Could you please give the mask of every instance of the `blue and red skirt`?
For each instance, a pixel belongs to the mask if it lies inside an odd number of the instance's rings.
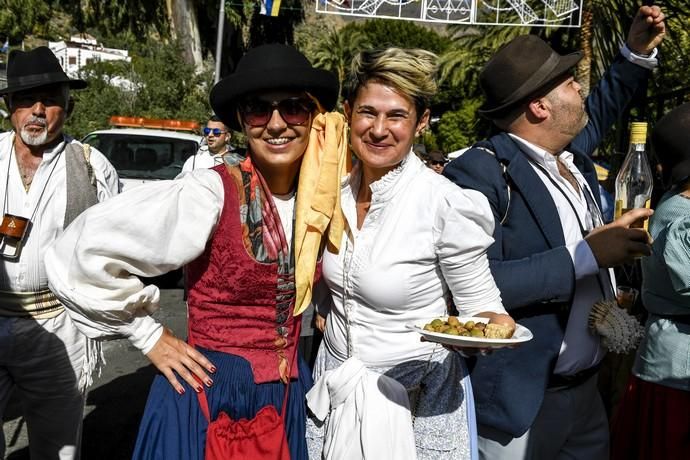
[[[177,379],[185,386],[185,394],[179,395],[163,375],[159,374],[154,379],[140,426],[132,459],[138,460],[175,460],[203,460],[206,439],[207,421],[200,409],[196,392],[180,378]],[[220,411],[225,411],[234,421],[241,418],[252,419],[260,409],[272,404],[280,414],[285,392],[285,384],[278,382],[255,384],[249,361],[239,356],[198,348],[216,366],[217,370],[211,377],[214,382],[211,388],[205,388],[212,419],[216,419]],[[291,382],[286,413],[285,427],[292,460],[307,460],[305,430],[307,412],[305,395],[313,384],[310,370],[298,352],[299,378]]]

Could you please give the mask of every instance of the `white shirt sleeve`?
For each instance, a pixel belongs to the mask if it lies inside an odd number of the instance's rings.
[[[119,177],[116,170],[101,152],[92,147],[90,161],[93,168],[97,187],[97,196],[99,202],[103,201],[118,194],[120,190],[120,186]]]
[[[630,62],[637,65],[649,70],[653,70],[658,64],[658,58],[657,60],[658,51],[656,47],[649,56],[641,55],[633,52],[627,45],[628,44],[623,44],[620,49],[622,56],[626,58]]]
[[[153,285],[144,285],[135,275],[148,277],[161,275],[184,265],[201,255],[217,224],[223,206],[224,190],[220,176],[213,170],[199,170],[173,181],[159,181],[136,187],[88,209],[75,220],[46,252],[45,263],[51,289],[58,296],[81,331],[91,338],[128,337],[136,348],[147,354],[162,334],[162,326],[149,316],[159,307],[159,289]]]
[[[195,157],[196,159],[196,154],[194,154],[187,158],[185,162],[182,167],[180,175],[181,174],[191,171],[195,168],[193,168]]]
[[[580,280],[587,276],[596,275],[599,271],[599,267],[591,248],[585,239],[578,241],[578,242],[566,245],[566,247],[570,254],[573,262],[576,280]]]
[[[437,211],[434,224],[434,234],[436,250],[444,278],[452,294],[456,306],[461,316],[472,316],[480,312],[489,311],[500,313],[505,313],[500,296],[500,292],[490,271],[488,258],[486,252],[493,241],[494,220],[487,200],[481,193],[457,188],[446,195]]]

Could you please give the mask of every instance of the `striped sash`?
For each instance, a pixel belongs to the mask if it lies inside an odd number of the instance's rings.
[[[49,289],[45,289],[35,292],[13,292],[0,290],[0,316],[5,317],[18,317],[40,319],[47,319],[55,317],[62,312],[64,308],[55,295]]]

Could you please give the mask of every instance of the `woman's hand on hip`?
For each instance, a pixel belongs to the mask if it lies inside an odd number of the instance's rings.
[[[170,329],[164,328],[163,334],[148,354],[145,354],[149,359],[168,380],[175,390],[180,394],[184,393],[184,388],[177,379],[176,373],[198,392],[202,391],[201,381],[207,386],[211,386],[213,382],[204,370],[212,373],[216,370],[212,363],[199,352],[184,341],[175,337]]]

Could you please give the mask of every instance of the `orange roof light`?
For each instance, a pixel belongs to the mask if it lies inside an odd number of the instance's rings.
[[[109,124],[112,126],[123,127],[133,127],[159,129],[165,129],[183,131],[198,131],[200,128],[200,123],[193,121],[187,121],[167,119],[158,119],[139,117],[113,116],[109,118]]]

